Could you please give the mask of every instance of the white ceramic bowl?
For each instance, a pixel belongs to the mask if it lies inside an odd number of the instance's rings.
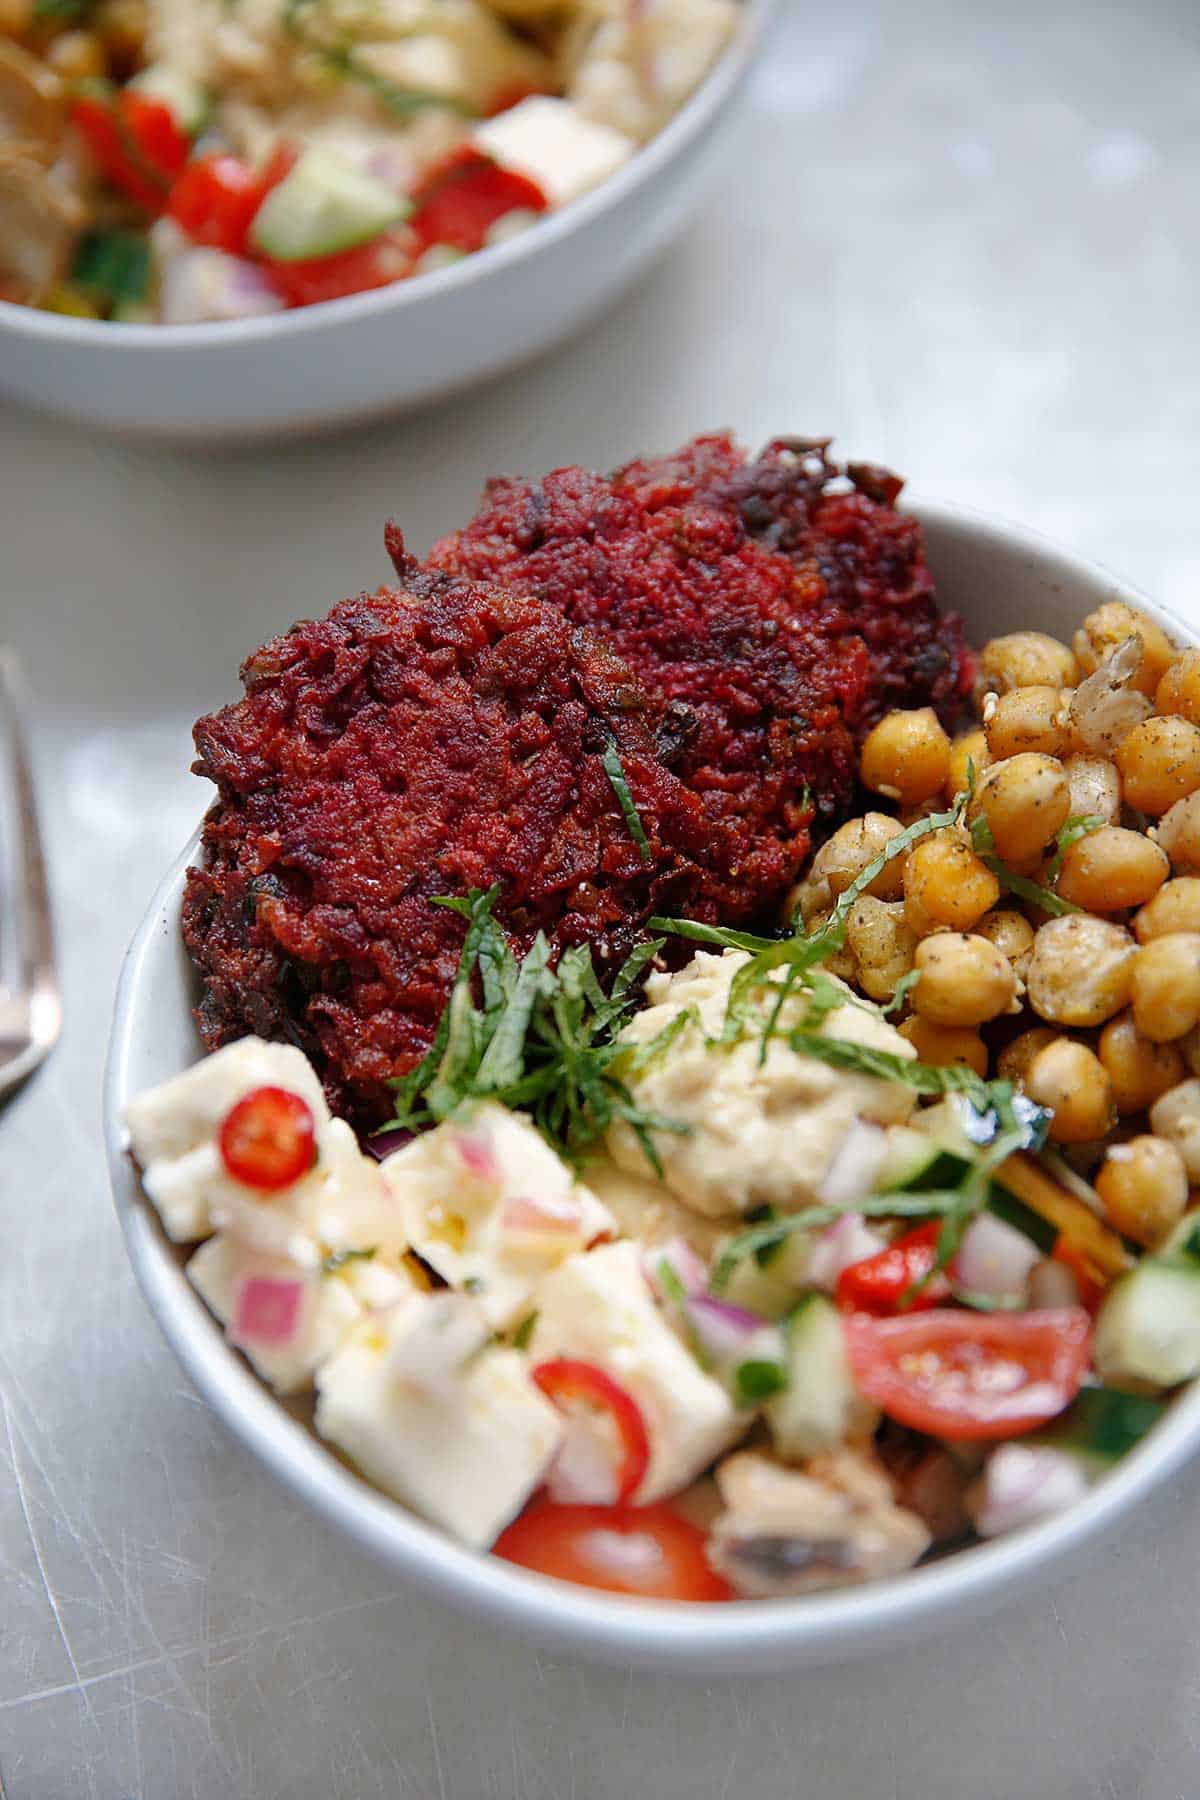
[[[246,322],[183,326],[119,325],[52,315],[0,301],[0,392],[31,405],[104,427],[205,443],[359,421],[447,395],[546,350],[598,314],[634,281],[697,207],[720,152],[739,92],[759,46],[774,0],[744,0],[734,38],[706,80],[665,129],[604,185],[506,244],[480,252],[449,268],[373,292]]]
[[[134,1268],[154,1314],[194,1382],[233,1431],[285,1485],[391,1572],[477,1615],[548,1645],[612,1662],[709,1674],[777,1670],[832,1660],[913,1637],[1013,1594],[1132,1508],[1200,1446],[1200,1383],[1182,1394],[1155,1430],[1073,1510],[1010,1537],[969,1548],[890,1581],[802,1599],[705,1607],[620,1599],[547,1579],[460,1547],[358,1478],[265,1388],[230,1347],[182,1274],[182,1258],[164,1237],[125,1151],[120,1116],[129,1097],[194,1062],[200,1048],[191,1020],[192,974],[177,930],[181,888],[194,840],[157,892],[129,953],[120,981],[105,1093],[106,1131],[113,1187]],[[1027,626],[1069,637],[1082,616],[1101,602],[1116,597],[1145,608],[1180,642],[1196,643],[1196,634],[1114,578],[1015,528],[941,506],[917,505],[942,602],[963,612],[971,641]]]

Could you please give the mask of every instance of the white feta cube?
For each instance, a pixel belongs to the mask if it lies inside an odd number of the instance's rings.
[[[563,1438],[562,1416],[529,1379],[527,1359],[518,1351],[489,1345],[463,1357],[462,1314],[473,1311],[483,1337],[489,1330],[477,1308],[464,1297],[443,1292],[417,1296],[357,1327],[334,1355],[317,1370],[317,1429],[356,1463],[369,1480],[473,1548],[488,1548],[544,1478]]]
[[[567,100],[536,94],[475,128],[471,142],[501,165],[536,182],[552,207],[561,207],[609,179],[632,155],[636,146],[631,138],[607,125],[586,118]]]
[[[616,1234],[612,1216],[554,1152],[528,1118],[493,1102],[476,1107],[466,1119],[449,1121],[417,1138],[383,1162],[383,1177],[409,1242],[450,1286],[473,1294],[489,1324],[500,1331],[517,1323],[530,1306],[536,1286],[548,1270],[602,1236]]]
[[[561,1357],[576,1358],[597,1365],[622,1386],[640,1408],[647,1430],[651,1452],[648,1470],[634,1497],[641,1504],[681,1491],[748,1428],[749,1417],[737,1411],[723,1385],[703,1370],[656,1306],[645,1277],[638,1245],[624,1240],[571,1258],[544,1279],[535,1296],[537,1315],[529,1346],[531,1364]]]

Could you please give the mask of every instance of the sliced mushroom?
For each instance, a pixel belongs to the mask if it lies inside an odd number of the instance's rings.
[[[708,1549],[710,1563],[745,1597],[776,1597],[867,1581],[911,1567],[930,1545],[930,1532],[917,1516],[894,1503],[889,1478],[870,1455],[847,1448],[811,1459],[802,1470],[785,1468],[757,1452],[739,1452],[720,1465],[716,1477],[725,1509],[713,1526]]]
[[[56,173],[23,143],[0,143],[0,295],[27,304],[36,302],[66,276],[78,237],[86,221],[87,210],[82,198],[59,182]]]
[[[55,159],[62,141],[67,119],[67,98],[65,86],[54,71],[27,51],[11,41],[0,39],[0,146],[19,143],[28,155],[48,165]]]

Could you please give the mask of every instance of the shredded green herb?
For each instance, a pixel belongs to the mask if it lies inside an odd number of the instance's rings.
[[[921,979],[921,971],[914,968],[906,972],[897,983],[891,999],[882,1007],[884,1017],[890,1016],[902,1010],[908,995]]]
[[[599,985],[588,946],[568,947],[552,970],[548,942],[540,932],[525,957],[518,962],[493,911],[500,889],[485,891],[473,890],[465,897],[438,897],[434,903],[461,914],[468,924],[454,985],[430,1051],[409,1075],[394,1082],[396,1114],[391,1124],[419,1131],[484,1098],[528,1111],[547,1142],[574,1162],[618,1120],[630,1125],[655,1173],[662,1174],[651,1132],[685,1133],[688,1128],[638,1108],[626,1082],[631,1057],[642,1067],[661,1047],[655,1039],[632,1052],[616,1038],[635,1005],[640,977],[663,943],[653,939],[635,949],[620,969],[608,995]]]
[[[1056,917],[1079,912],[1081,908],[1059,896],[1051,887],[1044,886],[1011,870],[995,852],[993,834],[986,818],[981,815],[972,820],[969,830],[976,853],[1005,889]],[[1056,876],[1061,864],[1061,853],[1051,879]]]
[[[327,1274],[335,1273],[351,1262],[370,1260],[376,1256],[378,1247],[372,1246],[367,1248],[346,1248],[329,1254],[322,1261],[322,1271]]]
[[[526,1315],[519,1323],[514,1332],[512,1341],[513,1347],[522,1350],[527,1348],[537,1322],[538,1313],[534,1311]]]
[[[149,286],[150,256],[149,243],[144,234],[126,230],[92,231],[83,237],[77,250],[70,278],[74,284],[85,291],[100,310],[109,312],[118,307],[137,304],[145,299]]]
[[[629,832],[639,850],[643,861],[651,861],[650,845],[631,793],[616,744],[610,739],[604,751],[602,759],[603,766],[617,798]]]
[[[1075,815],[1068,818],[1056,835],[1056,848],[1047,865],[1045,873],[1049,883],[1056,884],[1067,851],[1076,842],[1105,826],[1106,822],[1101,815]]]

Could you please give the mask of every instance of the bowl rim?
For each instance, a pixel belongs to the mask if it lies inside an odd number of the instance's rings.
[[[614,175],[511,240],[483,249],[445,268],[366,292],[251,319],[176,325],[80,319],[0,300],[0,343],[6,336],[32,338],[51,344],[169,351],[255,344],[277,336],[294,337],[389,312],[401,314],[427,300],[440,300],[474,282],[517,266],[586,229],[596,219],[633,196],[678,157],[687,153],[733,96],[746,74],[779,0],[738,0],[739,16],[733,34],[709,72],[667,124]]]
[[[517,1630],[543,1644],[614,1662],[691,1673],[778,1671],[800,1664],[834,1661],[926,1629],[941,1614],[994,1604],[1020,1581],[1088,1541],[1175,1472],[1200,1446],[1200,1381],[1179,1395],[1161,1422],[1076,1506],[1043,1522],[877,1583],[796,1598],[710,1607],[609,1596],[544,1577],[463,1547],[355,1474],[296,1419],[226,1342],[168,1245],[127,1153],[121,1113],[131,1091],[129,1066],[142,1015],[142,979],[157,936],[177,911],[178,891],[199,837],[197,832],[161,882],[126,954],[119,979],[104,1085],[104,1130],[115,1203],[135,1273],[155,1319],[194,1383],[231,1431],[283,1485],[391,1573],[500,1627]],[[1025,529],[960,507],[917,499],[907,509],[924,523],[988,548],[1025,551],[1045,576],[1088,585],[1142,608],[1185,644],[1200,645],[1200,632],[1108,571]]]

